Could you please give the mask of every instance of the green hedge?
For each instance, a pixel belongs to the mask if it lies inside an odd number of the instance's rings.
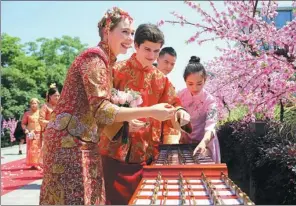
[[[282,124],[277,122],[268,122],[265,127],[266,131],[265,135],[259,135],[250,127],[248,123],[238,122],[228,122],[219,129],[218,134],[221,148],[222,162],[227,163],[230,178],[238,184],[250,197],[256,204],[296,204],[296,130],[295,123],[286,123]]]

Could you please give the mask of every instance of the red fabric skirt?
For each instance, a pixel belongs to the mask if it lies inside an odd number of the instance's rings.
[[[139,164],[128,164],[121,162],[109,157],[104,155],[102,158],[103,169],[106,195],[106,205],[127,205],[132,196],[141,180],[142,176],[143,166],[146,165],[146,162]]]

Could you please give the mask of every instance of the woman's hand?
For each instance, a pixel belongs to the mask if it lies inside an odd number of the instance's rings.
[[[146,123],[142,121],[135,119],[130,121],[129,122],[129,132],[136,132],[141,129],[145,127],[146,125]]]
[[[36,135],[35,135],[34,131],[32,131],[28,133],[27,132],[26,137],[31,140],[34,139],[35,139]]]
[[[151,117],[156,119],[160,121],[165,121],[170,119],[175,115],[176,109],[171,105],[167,103],[160,103],[149,107],[152,109],[152,113]]]
[[[210,142],[212,138],[213,134],[212,131],[206,131],[204,136],[202,140],[197,146],[194,151],[193,154],[194,155],[199,152],[202,156],[205,156],[210,154],[210,152],[207,147],[207,146]]]

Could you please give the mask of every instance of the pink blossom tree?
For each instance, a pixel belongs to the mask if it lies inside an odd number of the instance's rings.
[[[239,105],[245,105],[248,109],[248,113],[247,117],[252,117],[256,113],[262,113],[266,117],[272,117],[275,105],[284,103],[290,96],[296,92],[296,83],[295,79],[296,65],[296,19],[289,22],[283,27],[278,30],[275,25],[274,19],[277,15],[278,2],[274,1],[265,1],[252,0],[248,1],[224,1],[226,10],[219,12],[216,8],[214,3],[209,1],[213,11],[212,13],[208,13],[203,10],[197,2],[185,1],[185,4],[192,8],[203,18],[201,23],[188,20],[186,17],[176,12],[171,13],[177,20],[161,20],[158,25],[163,25],[164,23],[179,24],[182,26],[192,26],[196,28],[196,33],[191,36],[186,42],[201,45],[205,42],[220,39],[225,40],[230,43],[236,43],[228,48],[217,48],[222,54],[206,64],[207,70],[214,74],[214,78],[211,78],[207,85],[207,89],[211,91],[213,95],[217,97],[220,116],[222,118],[233,109]],[[294,13],[296,4],[295,0],[292,3]],[[205,33],[207,34],[207,38],[200,37]]]
[[[8,129],[10,132],[10,141],[13,142],[16,140],[14,136],[14,132],[16,128],[17,124],[17,119],[16,121],[13,117],[13,119],[5,120],[3,122],[2,128],[4,129]]]

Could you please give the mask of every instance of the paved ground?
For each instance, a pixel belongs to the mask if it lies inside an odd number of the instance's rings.
[[[23,187],[19,188],[1,196],[1,205],[38,205],[39,203],[40,185],[41,187],[42,180],[37,180],[32,182],[31,182]],[[1,148],[1,165],[10,162],[17,160],[24,159],[26,156],[26,145],[23,145],[23,153],[22,155],[18,155],[18,146],[9,147],[5,148]]]

